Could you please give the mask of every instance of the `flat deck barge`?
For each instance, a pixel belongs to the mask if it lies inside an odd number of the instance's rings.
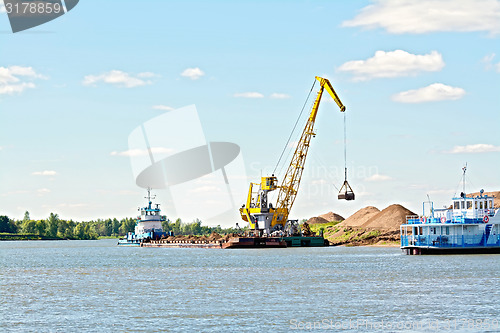
[[[239,248],[275,248],[298,247],[316,247],[329,246],[328,242],[322,237],[317,236],[311,237],[298,236],[282,237],[242,237],[232,237],[226,240],[222,239],[212,241],[202,240],[197,241],[191,240],[173,240],[169,241],[165,239],[144,241],[140,243],[140,247],[171,248],[209,248],[216,249]]]

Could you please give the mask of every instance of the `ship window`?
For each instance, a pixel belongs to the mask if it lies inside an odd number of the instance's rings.
[[[475,201],[475,209],[477,209],[478,208],[477,201]]]
[[[467,209],[472,209],[472,201],[467,201]]]
[[[461,209],[464,209],[465,207],[465,202],[463,201],[461,201]]]
[[[459,203],[457,200],[455,203],[454,201],[454,209],[459,209],[460,208]]]
[[[447,225],[446,230],[446,235],[449,235],[449,228]]]
[[[483,209],[483,201],[480,201],[479,204],[479,209]]]

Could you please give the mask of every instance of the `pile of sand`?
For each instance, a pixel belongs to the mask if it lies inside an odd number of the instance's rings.
[[[328,222],[337,221],[341,221],[345,220],[343,217],[337,214],[332,212],[328,212],[328,213],[319,216],[319,217],[324,219]]]
[[[386,230],[399,230],[400,225],[406,223],[406,217],[409,215],[417,215],[399,204],[393,204],[373,216],[364,223],[359,226],[363,228]]]
[[[500,208],[500,191],[494,191],[490,192],[484,192],[483,195],[486,195],[494,197],[494,208]],[[473,193],[467,194],[467,197],[473,197],[478,196],[481,194],[478,192]]]
[[[208,238],[207,240],[210,241],[214,241],[218,240],[222,238],[222,236],[216,232],[212,232]]]
[[[367,222],[373,217],[381,211],[377,208],[372,206],[367,206],[369,207],[362,208],[339,224],[340,226],[353,227],[359,227]]]
[[[308,224],[320,224],[326,223],[330,222],[326,219],[321,217],[313,217],[308,220],[307,221]]]

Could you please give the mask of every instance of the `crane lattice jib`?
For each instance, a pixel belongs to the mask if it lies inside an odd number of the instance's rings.
[[[320,77],[315,77],[320,83],[320,87],[310,115],[298,143],[291,161],[279,190],[275,213],[271,225],[272,227],[279,223],[283,225],[287,222],[288,216],[297,195],[311,139],[315,135],[314,130],[314,126],[318,109],[324,89],[326,89],[339,107],[341,112],[345,112],[345,107],[342,103],[328,80]]]

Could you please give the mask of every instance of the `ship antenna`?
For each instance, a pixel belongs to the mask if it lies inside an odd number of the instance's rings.
[[[462,168],[463,172],[463,196],[465,199],[466,195],[466,177],[467,163],[464,164],[466,165]]]
[[[155,199],[155,195],[151,195],[151,189],[149,186],[147,189],[148,193],[147,197],[144,198],[148,199],[149,207],[150,209],[151,207],[152,199]]]

